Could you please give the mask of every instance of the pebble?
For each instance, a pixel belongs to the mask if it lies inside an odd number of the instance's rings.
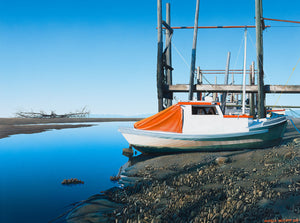
[[[293,154],[292,152],[287,152],[284,156],[284,158],[285,160],[290,159],[292,158]]]
[[[228,158],[226,157],[219,157],[217,158],[216,158],[215,162],[219,165],[220,165],[224,164],[228,162]]]
[[[300,138],[296,138],[292,141],[296,144],[300,144]]]

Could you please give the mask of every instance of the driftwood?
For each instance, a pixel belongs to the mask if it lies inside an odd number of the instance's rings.
[[[17,117],[24,118],[39,118],[44,119],[61,118],[84,118],[86,117],[91,113],[85,109],[87,108],[85,107],[80,111],[72,113],[61,114],[57,114],[53,111],[52,110],[50,114],[48,114],[42,111],[40,112],[17,112],[16,115]]]

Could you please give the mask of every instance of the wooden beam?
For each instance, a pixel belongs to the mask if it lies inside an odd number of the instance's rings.
[[[228,28],[244,28],[242,29],[247,28],[256,28],[256,26],[247,25],[245,26],[199,26],[196,28],[201,29],[213,29]],[[173,29],[194,29],[194,27],[192,26],[180,26],[176,27],[170,27]],[[270,25],[266,25],[268,26],[264,26],[267,27],[271,27]],[[164,27],[163,29],[165,29]]]
[[[296,106],[282,105],[266,105],[266,107],[276,108],[280,108],[284,109],[284,108],[288,109],[293,108],[300,108],[300,106]],[[226,105],[226,107],[242,107],[242,105],[237,105],[230,104]]]
[[[266,93],[300,93],[300,86],[298,85],[266,85],[264,86],[265,92]]]
[[[194,85],[194,91],[197,92],[227,92],[238,93],[242,93],[243,87],[242,85],[211,85],[204,84],[200,85]],[[289,94],[300,93],[300,85],[265,85],[264,88],[265,93],[287,93]],[[169,91],[174,93],[177,92],[177,93],[184,92],[189,92],[189,85],[187,84],[176,84],[178,85],[174,85],[166,86],[168,92]],[[249,93],[257,93],[258,91],[258,86],[256,85],[246,85],[246,92]]]

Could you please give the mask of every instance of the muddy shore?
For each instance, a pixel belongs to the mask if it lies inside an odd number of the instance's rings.
[[[245,150],[237,152],[195,153],[178,154],[155,157],[141,155],[130,159],[122,168],[119,182],[124,188],[116,187],[96,195],[74,206],[71,211],[66,214],[65,218],[68,223],[103,222],[212,222],[261,222],[278,219],[295,220],[300,219],[300,135],[289,122],[283,141],[279,146],[258,150]],[[300,119],[294,119],[296,126],[300,129]]]
[[[27,118],[0,118],[0,139],[3,138],[11,136],[9,135],[22,134],[27,134],[38,133],[54,129],[59,130],[59,129],[74,128],[89,127],[94,125],[89,123],[103,122],[108,122],[131,121],[137,121],[141,118],[59,118],[49,119]],[[90,124],[78,124],[80,123],[88,123]],[[75,122],[77,124],[71,124]]]

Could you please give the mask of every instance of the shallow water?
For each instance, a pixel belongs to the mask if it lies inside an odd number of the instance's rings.
[[[132,126],[131,122],[118,122],[116,123],[100,123],[96,126],[86,128],[55,130],[36,134],[16,135],[0,140],[0,222],[6,223],[25,222],[36,223],[47,222],[55,218],[69,209],[71,204],[88,198],[88,197],[114,186],[118,186],[110,181],[109,177],[118,173],[119,169],[129,159],[122,155],[122,148],[128,147],[128,143],[117,130],[119,126]],[[60,183],[67,178],[76,178],[86,182],[82,185],[64,186]]]

